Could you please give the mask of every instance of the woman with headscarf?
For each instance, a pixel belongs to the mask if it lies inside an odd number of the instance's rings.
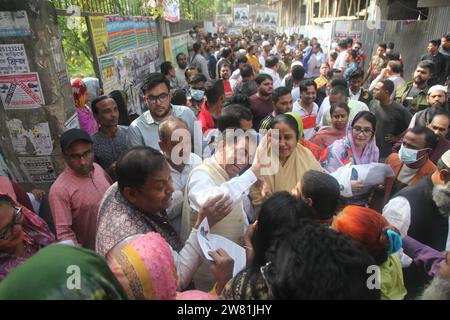
[[[9,181],[0,180],[1,185],[0,192],[0,282],[14,269],[35,254],[42,248],[54,242],[55,238],[44,221],[34,213],[25,207],[17,203],[15,196],[14,189]]]
[[[118,125],[127,126],[129,126],[131,123],[128,113],[128,98],[124,90],[114,90],[108,95],[113,99],[114,99],[118,107],[119,113]]]
[[[347,206],[335,217],[332,224],[332,228],[337,231],[346,235],[353,240],[361,244],[364,249],[374,258],[375,262],[379,269],[381,294],[382,299],[387,300],[402,300],[407,293],[404,284],[401,262],[396,253],[402,248],[402,242],[400,234],[395,228],[391,227],[385,218],[380,214],[372,209],[356,206]]]
[[[91,110],[87,104],[89,97],[86,84],[84,82],[81,78],[76,78],[71,81],[71,83],[73,94],[77,115],[79,121],[80,129],[84,130],[90,135],[92,135],[98,131],[98,124],[95,119],[91,111]]]
[[[366,186],[354,176],[355,170],[352,169],[351,165],[365,165],[373,163],[378,163],[379,157],[379,150],[375,141],[376,117],[371,113],[367,111],[363,111],[356,114],[347,127],[345,137],[336,141],[330,146],[323,151],[320,161],[322,166],[327,172],[332,173],[336,172],[335,177],[340,183],[346,191],[351,189],[352,195],[343,200],[348,204],[366,205],[372,189]],[[335,172],[344,167],[350,170]],[[346,173],[351,171],[351,176]],[[347,179],[347,175],[351,178]],[[349,180],[349,183],[345,182]]]
[[[108,264],[123,287],[129,299],[136,300],[217,300],[217,295],[211,294],[196,290],[192,290],[181,292],[177,291],[178,285],[178,279],[176,266],[172,250],[168,244],[160,234],[153,232],[144,235],[140,234],[129,237],[117,245],[108,253],[107,258]],[[224,282],[221,287],[225,286]]]
[[[269,127],[273,130],[278,130],[279,136],[279,150],[271,150],[273,156],[275,157],[274,164],[278,163],[278,168],[276,172],[270,175],[264,175],[260,194],[253,189],[252,191],[253,203],[257,205],[261,204],[263,199],[276,192],[283,191],[292,191],[303,176],[306,171],[311,170],[323,171],[318,161],[316,160],[311,151],[300,143],[302,135],[303,128],[298,120],[292,113],[278,114],[271,122]]]
[[[92,251],[72,246],[55,244],[43,249],[10,274],[0,285],[0,300],[99,300],[126,300],[127,296],[120,284],[108,266],[105,260]]]

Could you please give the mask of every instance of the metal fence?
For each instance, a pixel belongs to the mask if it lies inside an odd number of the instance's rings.
[[[68,9],[71,5],[75,5],[81,7],[81,11],[95,13],[114,14],[118,14],[126,16],[129,15],[142,15],[142,9],[143,1],[141,0],[76,0],[52,0],[52,2],[57,9]]]
[[[428,40],[427,34],[429,27],[428,25],[429,21],[404,21],[400,20],[386,21],[381,21],[380,29],[376,29],[365,21],[350,21],[352,31],[361,31],[361,40],[363,48],[367,55],[366,65],[367,67],[370,57],[376,53],[377,48],[377,44],[391,42],[395,43],[395,47],[394,51],[401,53],[404,63],[404,78],[408,81],[412,78],[412,74],[421,56],[426,53],[426,47]],[[332,23],[332,36],[336,27],[336,22]]]

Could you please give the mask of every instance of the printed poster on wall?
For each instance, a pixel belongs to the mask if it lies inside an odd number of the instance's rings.
[[[0,75],[6,75],[26,73],[30,71],[27,57],[24,46],[23,44],[2,44],[0,47]]]
[[[180,21],[180,17],[179,0],[166,0],[164,4],[164,19],[169,22],[174,23],[178,22]]]
[[[41,86],[37,72],[30,73],[17,75],[7,75],[0,76],[0,94],[5,110],[15,110],[37,108],[45,104]]]
[[[31,31],[26,11],[21,10],[19,11],[0,11],[0,38],[5,37],[3,38],[16,37],[23,37],[31,35]]]
[[[103,89],[106,95],[112,91],[117,89],[116,78],[115,58],[113,54],[107,55],[98,58],[100,72],[102,81]]]
[[[249,9],[248,5],[244,5],[246,6],[235,6],[233,9],[233,14],[234,26],[237,27],[245,27],[249,26],[250,22],[249,21]]]
[[[42,157],[19,157],[20,165],[22,169],[25,173],[28,181],[35,183],[42,183],[53,182],[56,178],[56,174],[54,166],[49,156],[44,156]]]
[[[176,57],[179,53],[184,53],[187,57],[188,55],[188,50],[187,46],[188,38],[188,34],[183,34],[177,36],[164,39],[164,48],[165,56],[167,61],[171,61],[174,66],[177,66]]]
[[[53,149],[53,145],[48,122],[38,124],[29,129],[24,128],[21,119],[12,119],[7,121],[7,125],[14,150],[17,154],[26,155],[51,155]]]
[[[93,41],[95,49],[96,55],[99,56],[109,53],[108,39],[108,35],[105,18],[104,16],[89,16],[92,32]]]

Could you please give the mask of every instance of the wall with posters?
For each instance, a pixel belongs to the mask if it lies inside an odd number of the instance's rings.
[[[165,60],[167,61],[171,61],[173,66],[176,67],[177,65],[176,58],[177,54],[182,53],[189,57],[187,44],[188,42],[188,33],[187,33],[179,35],[175,36],[164,39],[164,48]]]
[[[144,102],[140,96],[140,87],[144,78],[148,73],[157,71],[162,61],[158,39],[156,22],[149,17],[139,16],[129,16],[108,15],[104,16],[91,16],[92,37],[97,54],[97,47],[102,48],[97,57],[102,85],[105,93],[107,94],[114,90],[123,90],[127,93],[129,100],[128,106],[130,113],[140,114],[146,110]]]
[[[46,191],[64,167],[59,146],[59,137],[68,126],[78,127],[72,92],[63,53],[59,30],[54,8],[51,2],[42,0],[25,1],[3,0],[0,17],[0,151],[6,163],[8,173],[12,180],[19,182],[28,190],[32,188],[42,188]]]

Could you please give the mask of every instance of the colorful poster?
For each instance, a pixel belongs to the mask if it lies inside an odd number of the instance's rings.
[[[17,154],[26,155],[51,155],[53,149],[53,145],[49,127],[47,122],[38,124],[28,130],[24,128],[21,119],[12,119],[6,122],[9,132],[14,150]]]
[[[249,21],[249,9],[248,5],[244,5],[246,6],[235,6],[233,9],[233,14],[234,26],[237,27],[245,27],[249,26],[250,22]]]
[[[31,33],[30,25],[29,24],[26,11],[22,10],[18,11],[0,11],[0,38],[18,37],[22,37],[29,36]]]
[[[121,45],[121,20],[120,16],[116,15],[111,15],[113,16],[105,16],[106,30],[107,28],[108,38],[108,45],[111,53],[112,52],[116,52],[120,51]]]
[[[109,55],[103,56],[98,59],[101,76],[102,83],[105,94],[109,94],[112,91],[117,89],[116,81],[116,77],[115,60],[114,55]]]
[[[188,38],[188,34],[184,34],[164,39],[164,49],[166,61],[171,61],[174,66],[178,65],[177,64],[176,61],[176,57],[179,53],[183,53],[187,55],[188,57],[188,50],[187,46]]]
[[[180,17],[179,0],[166,0],[164,4],[164,19],[169,22],[174,23],[178,22],[180,21]]]
[[[96,55],[99,56],[109,53],[108,39],[108,35],[105,18],[104,16],[89,16],[90,23],[92,32],[92,36],[95,49]]]
[[[23,44],[4,44],[0,46],[0,75],[6,75],[26,73],[30,71],[27,57],[24,46]]]
[[[45,104],[41,86],[38,75],[36,72],[24,74],[14,75],[0,76],[0,94],[5,110],[13,110],[37,108]]]
[[[42,183],[53,182],[56,178],[56,172],[50,157],[48,155],[43,157],[19,157],[20,165],[22,169],[25,173],[27,177],[28,181],[36,183]]]

